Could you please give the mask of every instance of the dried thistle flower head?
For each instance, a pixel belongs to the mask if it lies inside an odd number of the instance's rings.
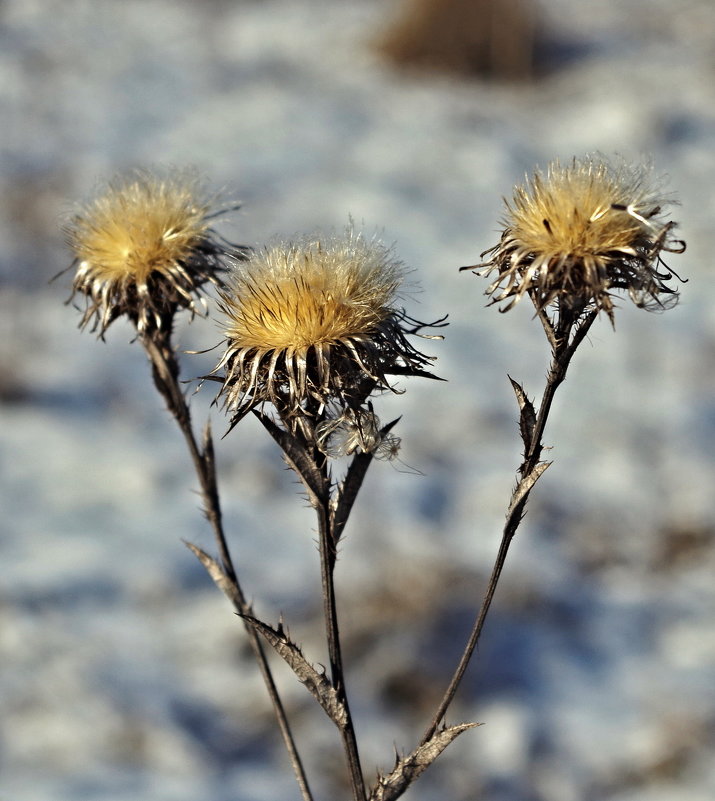
[[[68,243],[75,255],[73,293],[85,294],[87,301],[80,326],[84,327],[92,320],[92,328],[102,335],[114,319],[124,314],[129,316],[141,332],[150,327],[169,328],[174,314],[179,306],[197,312],[197,302],[206,307],[200,288],[208,282],[216,284],[223,257],[232,248],[211,229],[211,221],[218,214],[226,210],[207,197],[196,174],[190,171],[174,171],[161,176],[140,170],[109,182],[105,190],[80,209],[65,228]]]
[[[667,308],[677,303],[678,292],[666,284],[675,274],[663,265],[661,252],[683,252],[685,244],[671,236],[675,223],[664,220],[662,210],[667,201],[654,190],[647,167],[634,168],[625,163],[615,165],[598,157],[587,157],[564,166],[555,160],[544,174],[538,171],[524,185],[515,187],[512,204],[508,203],[504,230],[499,244],[482,254],[491,258],[478,266],[481,275],[496,271],[498,275],[487,290],[493,302],[509,301],[502,311],[509,310],[525,293],[530,295],[538,311],[553,304],[577,314],[589,307],[605,311],[613,322],[613,291],[625,290],[636,305],[651,310]]]
[[[274,404],[283,418],[303,415],[309,405],[320,410],[331,400],[357,408],[372,390],[391,389],[387,375],[430,375],[421,369],[431,360],[410,345],[405,335],[418,333],[423,326],[394,305],[405,271],[390,250],[374,239],[369,240],[349,227],[345,235],[307,239],[294,243],[275,245],[253,254],[247,261],[237,264],[220,295],[220,307],[225,316],[224,329],[226,349],[214,372],[224,371],[222,391],[227,408],[240,414],[267,400]]]

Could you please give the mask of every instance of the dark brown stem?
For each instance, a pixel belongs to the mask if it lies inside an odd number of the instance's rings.
[[[597,312],[592,311],[576,322],[565,319],[554,325],[542,311],[540,317],[547,337],[552,345],[552,359],[545,388],[530,440],[530,446],[524,456],[524,461],[520,469],[521,478],[513,491],[498,552],[482,603],[467,643],[447,689],[419,744],[423,745],[430,740],[440,725],[459,687],[477,645],[506,561],[509,548],[521,522],[535,477],[525,492],[521,483],[536,475],[534,471],[538,468],[543,448],[542,439],[556,390],[565,378],[571,359],[597,316]],[[571,337],[574,324],[576,329]]]
[[[206,514],[213,531],[223,570],[233,587],[233,601],[235,610],[241,615],[251,615],[252,610],[241,588],[229,550],[223,527],[211,437],[207,428],[204,449],[200,447],[194,434],[189,409],[179,383],[179,367],[168,333],[154,331],[150,334],[142,336],[141,340],[152,366],[155,385],[164,398],[186,441],[200,484]],[[273,706],[280,731],[298,784],[304,801],[313,801],[304,768],[262,644],[256,631],[245,622],[245,627],[250,644]]]
[[[316,509],[319,520],[319,537],[324,616],[332,683],[346,711],[346,722],[340,729],[350,776],[352,793],[354,801],[365,801],[366,795],[363,773],[361,767],[357,742],[348,702],[342,658],[334,581],[334,570],[337,559],[336,542],[329,510],[329,492],[330,482],[324,460],[321,466],[324,479],[325,494],[319,500]]]

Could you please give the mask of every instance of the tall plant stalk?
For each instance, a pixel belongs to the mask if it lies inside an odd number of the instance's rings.
[[[273,707],[277,723],[297,782],[304,801],[313,801],[306,773],[262,643],[257,631],[244,619],[253,613],[241,587],[224,531],[218,489],[212,436],[208,424],[204,432],[203,446],[199,445],[194,432],[189,408],[179,382],[179,366],[169,332],[154,330],[139,336],[152,367],[152,373],[155,386],[164,399],[186,442],[199,483],[206,516],[211,526],[219,555],[221,570],[226,580],[227,594],[238,614],[243,618],[250,645]]]
[[[550,463],[541,461],[541,455],[544,449],[543,436],[556,390],[564,380],[573,355],[597,317],[597,311],[592,311],[576,321],[569,315],[562,315],[556,327],[542,309],[538,314],[552,349],[552,357],[542,398],[537,413],[519,384],[510,378],[520,407],[520,430],[524,447],[524,459],[518,470],[520,476],[511,494],[500,544],[484,597],[467,642],[447,688],[420,742],[424,744],[432,737],[442,721],[456,694],[477,646],[501,576],[510,546],[523,518],[531,490]]]
[[[333,695],[332,708],[338,713],[327,712],[338,728],[345,756],[353,801],[365,801],[366,793],[357,740],[349,704],[343,661],[334,577],[339,540],[351,510],[341,503],[348,486],[354,501],[371,459],[366,455],[354,457],[353,467],[356,459],[364,463],[364,468],[357,474],[354,469],[348,472],[348,477],[343,484],[334,487],[326,455],[317,447],[316,428],[327,421],[324,410],[314,403],[309,404],[308,418],[304,419],[297,425],[284,404],[278,403],[282,427],[278,426],[261,412],[257,416],[282,449],[287,463],[297,474],[304,486],[317,516],[323,615],[330,671],[330,690]],[[341,505],[343,510],[339,523],[335,512]]]
[[[337,542],[329,510],[330,497],[325,497],[316,511],[319,524],[319,542],[324,618],[332,683],[345,709],[345,724],[341,728],[341,737],[349,771],[353,801],[365,801],[365,787],[356,737],[348,700],[344,670],[334,582],[334,573],[337,557]]]

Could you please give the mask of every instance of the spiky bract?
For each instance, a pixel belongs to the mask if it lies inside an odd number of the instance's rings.
[[[504,312],[528,292],[538,311],[557,303],[561,311],[569,309],[578,313],[590,306],[605,311],[613,321],[613,291],[625,290],[636,305],[652,310],[667,308],[677,303],[678,292],[666,284],[674,275],[661,261],[661,251],[682,252],[685,244],[670,235],[676,223],[664,221],[662,210],[667,201],[654,190],[648,168],[611,163],[598,157],[587,157],[563,167],[557,160],[550,165],[545,175],[538,171],[523,185],[515,187],[512,204],[508,203],[501,242],[481,256],[490,255],[490,260],[478,266],[484,275],[497,270],[497,277],[487,290],[493,302],[507,301]]]
[[[162,176],[141,170],[111,181],[105,189],[76,213],[65,229],[68,242],[75,255],[76,272],[72,292],[84,294],[88,301],[80,324],[82,328],[92,321],[92,329],[102,334],[115,318],[127,314],[141,332],[150,327],[168,327],[177,308],[184,307],[197,312],[197,301],[204,307],[201,287],[208,282],[217,283],[217,274],[223,270],[222,258],[231,247],[211,229],[211,219],[226,210],[206,195],[196,174],[191,171],[174,171]]]
[[[392,389],[386,376],[397,374],[421,374],[430,359],[412,347],[405,336],[423,327],[394,305],[405,271],[389,249],[375,239],[369,240],[349,227],[345,235],[303,239],[295,243],[274,245],[253,254],[249,260],[237,264],[220,295],[220,306],[225,315],[226,350],[214,372],[224,371],[222,394],[229,409],[239,414],[267,400],[274,404],[283,418],[302,415],[309,405],[322,409],[330,400],[356,409],[373,390]]]

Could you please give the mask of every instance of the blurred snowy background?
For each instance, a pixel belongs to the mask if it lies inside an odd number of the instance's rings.
[[[682,202],[673,215],[690,247],[671,264],[688,279],[679,307],[659,317],[622,303],[615,332],[602,319],[578,355],[546,435],[554,463],[539,485],[514,547],[479,654],[449,719],[485,722],[460,738],[406,796],[417,801],[711,801],[715,796],[715,468],[715,288],[711,266],[715,246],[715,7],[711,0],[540,0],[536,76],[520,82],[395,69],[377,50],[401,5],[383,0],[123,0],[3,0],[0,4],[0,237],[0,565],[0,799],[6,801],[285,801],[299,799],[239,623],[180,539],[212,548],[181,441],[150,384],[143,355],[122,322],[113,325],[104,344],[76,330],[78,315],[65,305],[70,277],[46,282],[70,261],[59,229],[63,217],[103,179],[137,164],[194,164],[245,206],[222,233],[247,245],[318,228],[343,228],[350,214],[370,234],[377,230],[415,272],[407,310],[423,320],[451,314],[444,343],[427,343],[447,384],[411,381],[404,396],[379,401],[382,419],[398,416],[406,465],[375,463],[345,540],[338,569],[350,686],[366,771],[391,767],[393,747],[412,748],[462,646],[492,562],[519,455],[515,403],[506,372],[539,394],[549,354],[526,305],[504,316],[484,307],[484,282],[456,270],[496,242],[502,197],[536,165],[596,150],[652,160]],[[227,525],[246,589],[265,618],[284,616],[311,659],[323,661],[313,520],[271,442],[250,420],[218,446]],[[319,798],[344,799],[342,762],[334,732],[282,664],[275,665]],[[218,341],[216,324],[199,320],[179,337],[187,350]],[[212,354],[186,358],[186,376],[201,375],[214,362]],[[206,390],[192,400],[198,422],[209,412]]]

